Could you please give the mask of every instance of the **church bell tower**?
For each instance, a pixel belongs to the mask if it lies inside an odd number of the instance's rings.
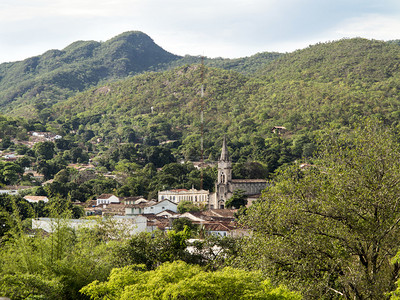
[[[217,201],[218,208],[221,209],[225,208],[225,201],[232,196],[232,189],[231,185],[232,179],[232,163],[230,159],[226,141],[226,136],[224,136],[221,153],[221,155],[218,161],[218,176],[215,189],[216,193]]]

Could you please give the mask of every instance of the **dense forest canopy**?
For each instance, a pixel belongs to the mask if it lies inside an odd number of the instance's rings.
[[[181,160],[200,160],[200,109],[204,107],[204,158],[212,162],[218,158],[223,134],[227,134],[232,160],[243,165],[247,161],[259,161],[264,168],[267,177],[279,167],[295,160],[309,158],[316,148],[316,139],[320,130],[328,126],[343,131],[353,122],[364,116],[373,116],[396,128],[400,116],[399,99],[400,78],[399,73],[400,48],[397,43],[360,39],[347,39],[314,45],[288,54],[260,53],[250,57],[233,60],[221,59],[205,59],[202,67],[200,57],[177,57],[162,50],[147,36],[139,32],[127,32],[106,42],[76,42],[61,51],[48,51],[43,56],[8,65],[3,63],[3,75],[0,83],[13,85],[14,71],[18,69],[26,76],[30,76],[35,80],[42,78],[42,71],[53,71],[71,64],[81,64],[88,71],[100,61],[108,66],[107,77],[87,83],[85,76],[72,76],[82,82],[79,88],[68,87],[68,94],[59,93],[60,99],[51,94],[44,100],[37,95],[11,102],[13,110],[0,122],[3,150],[9,147],[7,138],[27,139],[30,131],[48,131],[62,135],[67,142],[55,151],[65,162],[55,157],[54,165],[60,167],[43,166],[43,170],[50,170],[50,179],[67,162],[87,161],[87,154],[80,155],[76,147],[81,148],[93,159],[108,171],[127,168],[126,163],[144,165],[151,162],[156,168]],[[125,57],[126,73],[115,73],[120,57]],[[121,154],[123,143],[130,143],[134,149],[131,155]],[[28,68],[16,67],[33,59],[37,61]],[[204,99],[200,97],[202,83],[205,89]],[[277,126],[286,130],[280,132],[272,129]],[[74,83],[68,79],[56,83]],[[26,119],[13,117],[21,113]],[[118,164],[123,158],[126,162]]]
[[[169,53],[154,43],[152,39],[144,33],[136,31],[131,31],[119,35],[105,42],[87,41],[77,41],[61,50],[50,50],[41,55],[29,58],[22,61],[0,64],[0,107],[2,111],[16,113],[22,116],[35,116],[42,110],[79,92],[103,82],[112,81],[150,71],[159,71],[200,61],[200,57],[187,55],[182,57]],[[231,59],[205,59],[205,64],[233,70],[244,73],[253,73],[281,55],[277,53],[266,53],[257,54],[249,58]]]

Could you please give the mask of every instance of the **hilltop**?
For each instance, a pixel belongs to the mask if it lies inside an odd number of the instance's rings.
[[[148,35],[137,31],[129,31],[121,34],[105,42],[87,41],[77,41],[61,50],[50,50],[41,55],[29,58],[22,61],[0,64],[0,109],[5,113],[10,113],[32,118],[37,116],[37,112],[49,107],[56,103],[64,101],[78,92],[86,90],[101,83],[115,81],[150,71],[161,71],[170,69],[174,67],[200,62],[200,57],[187,55],[183,57],[169,53],[156,44]],[[280,53],[257,53],[250,58],[230,59],[205,59],[205,64],[244,73],[254,73],[266,64],[281,56]]]
[[[62,50],[50,50],[42,55],[29,58],[23,61],[0,64],[0,106],[4,112],[13,109],[18,105],[23,106],[29,104],[35,106],[39,109],[64,99],[78,91],[82,91],[104,80],[113,80],[126,77],[146,71],[152,67],[178,59],[179,57],[164,50],[153,42],[151,38],[144,33],[132,31],[121,34],[105,42],[85,41],[77,41]]]

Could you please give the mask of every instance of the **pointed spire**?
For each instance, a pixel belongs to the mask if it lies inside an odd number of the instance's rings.
[[[224,137],[223,141],[221,154],[220,159],[220,161],[229,161],[229,156],[228,149],[226,143],[226,135],[224,135]]]

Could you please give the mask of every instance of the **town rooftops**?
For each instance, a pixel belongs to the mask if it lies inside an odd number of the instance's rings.
[[[113,196],[115,195],[111,194],[101,194],[101,195],[96,198],[99,199],[108,199]]]
[[[40,201],[48,202],[50,200],[45,196],[37,196],[28,195],[24,196],[24,199],[31,203],[38,203]]]
[[[266,183],[267,181],[268,180],[262,179],[232,179],[232,183]]]
[[[176,193],[183,192],[188,192],[188,190],[186,189],[170,189],[172,190],[167,190],[162,192],[172,192]]]
[[[230,231],[236,229],[236,227],[232,225],[228,224],[225,224],[220,222],[218,223],[207,223],[203,224],[204,227],[206,231]]]
[[[164,199],[164,200],[157,202],[153,200],[151,200],[147,202],[142,202],[138,204],[131,204],[125,206],[128,208],[141,208],[150,207],[155,205],[160,204],[167,201],[171,203],[177,205],[171,201],[167,199]]]
[[[127,204],[126,207],[129,208],[143,208],[152,206],[158,203],[159,202],[156,202],[152,200],[147,202],[142,202],[138,204]]]
[[[234,218],[234,213],[237,212],[237,209],[212,209],[210,210],[204,211],[203,214],[209,216],[224,218]]]

